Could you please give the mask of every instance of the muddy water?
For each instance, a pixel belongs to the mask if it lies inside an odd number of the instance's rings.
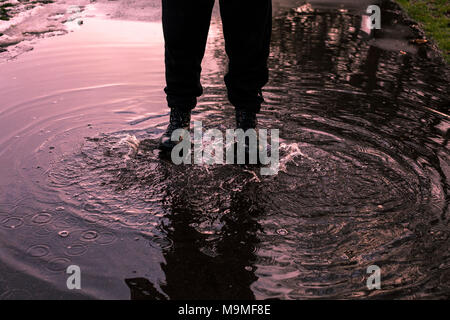
[[[334,6],[319,0],[293,10],[276,9],[270,65],[271,80],[265,91],[266,105],[259,121],[262,128],[281,129],[281,170],[277,176],[260,176],[256,168],[235,166],[176,166],[160,155],[155,146],[168,120],[164,94],[163,43],[160,24],[87,18],[77,32],[39,42],[33,51],[0,65],[2,73],[0,89],[0,191],[0,298],[144,298],[155,299],[204,298],[294,299],[307,298],[424,298],[449,297],[450,270],[448,188],[449,178],[448,113],[448,70],[429,48],[409,44],[416,31],[392,6],[386,4],[382,31],[369,36],[361,30],[361,8]],[[219,20],[214,18],[204,64],[203,83],[206,90],[193,117],[209,128],[232,128],[233,111],[226,99],[222,80],[226,64]],[[79,265],[82,273],[82,291],[67,290],[65,269],[70,265]],[[366,269],[377,264],[382,270],[382,290],[368,291]]]

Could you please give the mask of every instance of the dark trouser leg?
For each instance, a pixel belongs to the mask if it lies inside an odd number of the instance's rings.
[[[204,54],[210,24],[212,9],[214,5],[214,0],[162,0],[162,17],[165,42],[166,86],[165,90],[169,107],[178,109],[191,110],[196,106],[197,98],[202,94],[203,90],[200,83],[201,65]]]
[[[268,75],[267,60],[269,55],[272,24],[272,5],[271,0],[220,0],[220,6],[226,45],[226,51],[230,60],[228,73],[225,78],[230,102],[238,109],[242,109],[246,111],[259,112],[263,101],[261,90],[268,80]]]

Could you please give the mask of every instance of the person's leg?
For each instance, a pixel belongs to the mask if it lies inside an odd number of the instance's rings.
[[[165,90],[169,107],[189,111],[196,106],[197,99],[202,93],[202,87],[200,83],[201,65],[204,54],[210,24],[212,9],[214,5],[214,0],[162,0],[162,16],[165,45],[166,85]]]
[[[267,61],[269,56],[272,25],[272,5],[271,0],[220,0],[220,7],[224,31],[226,51],[229,58],[229,70],[225,77],[225,81],[228,91],[229,100],[234,105],[237,110],[256,113],[260,111],[261,104],[263,101],[261,90],[268,80],[268,74]]]
[[[196,107],[197,99],[203,91],[200,81],[202,60],[204,55],[214,1],[215,0],[162,0],[162,19],[165,43],[166,91],[168,105],[171,109],[169,126],[160,141],[160,149],[170,151],[178,142],[172,140],[172,135],[175,130],[180,129],[190,130],[191,110]]]

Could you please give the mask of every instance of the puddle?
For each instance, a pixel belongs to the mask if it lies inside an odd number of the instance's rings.
[[[370,35],[363,31],[360,6],[333,5],[333,1],[312,1],[310,5],[295,7],[292,0],[276,3],[270,64],[271,80],[265,90],[266,105],[260,119],[260,128],[280,129],[282,171],[276,176],[261,177],[258,170],[237,166],[176,166],[161,157],[155,146],[168,120],[165,106],[162,25],[158,22],[112,20],[87,16],[78,31],[36,42],[33,50],[1,65],[0,105],[0,228],[0,298],[130,298],[169,299],[226,298],[256,299],[355,298],[448,298],[450,290],[448,205],[449,159],[448,68],[430,50],[410,43],[417,31],[389,3],[384,5],[384,32]],[[212,25],[204,66],[203,81],[205,92],[193,117],[208,128],[233,128],[233,110],[226,99],[223,83],[226,61],[218,17]],[[82,291],[67,291],[65,269],[73,264],[82,268]],[[370,291],[366,288],[367,269],[371,264],[382,267],[382,290]]]

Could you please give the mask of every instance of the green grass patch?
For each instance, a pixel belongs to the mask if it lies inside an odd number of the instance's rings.
[[[446,0],[398,0],[399,4],[404,8],[411,18],[422,24],[427,36],[434,40],[443,53],[443,55],[447,62],[450,63],[450,1]]]

